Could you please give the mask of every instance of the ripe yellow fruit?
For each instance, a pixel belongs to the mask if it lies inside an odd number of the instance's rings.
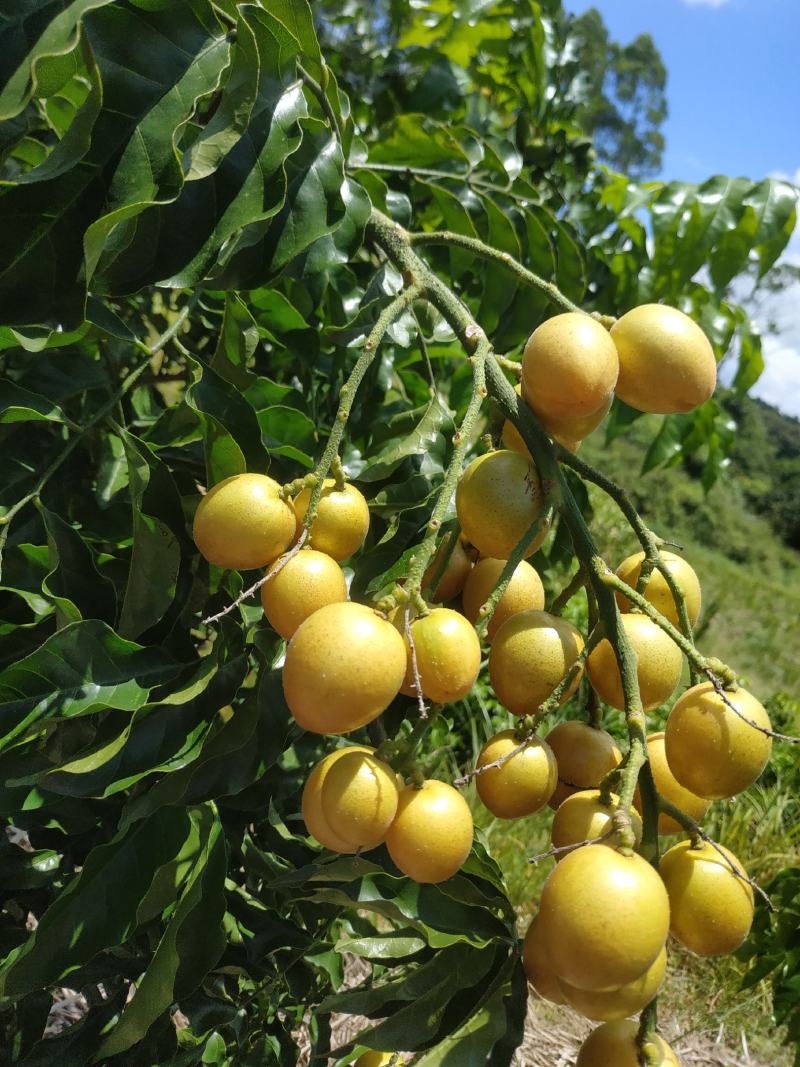
[[[371,1050],[362,1054],[352,1067],[389,1067],[397,1053],[387,1052],[380,1052]],[[401,1057],[396,1059],[397,1067],[401,1067],[404,1062]]]
[[[549,804],[556,810],[570,796],[579,791],[597,788],[608,773],[622,762],[622,754],[609,733],[582,722],[568,720],[556,725],[545,738],[555,755],[558,767],[558,783]]]
[[[315,518],[310,528],[309,539],[311,546],[339,561],[346,559],[361,547],[368,533],[370,520],[367,502],[361,492],[351,484],[346,484],[342,490],[336,490],[334,479],[326,479]],[[293,500],[296,519],[296,535],[299,536],[313,490],[306,488]]]
[[[612,829],[613,816],[619,805],[619,797],[615,794],[610,795],[608,806],[601,801],[598,788],[574,792],[565,798],[557,808],[551,828],[551,841],[554,848],[563,848],[570,845],[578,845],[586,841],[592,841],[602,837]],[[637,811],[630,811],[631,821],[637,845],[642,841],[642,822]],[[606,839],[603,843],[613,847],[615,843],[616,834]],[[564,857],[556,856],[557,861]]]
[[[501,765],[477,775],[475,780],[478,793],[485,806],[497,817],[509,819],[532,814],[546,805],[555,788],[557,780],[557,767],[555,758],[547,742],[535,737],[525,743],[525,747]],[[477,770],[512,752],[520,743],[513,730],[506,730],[494,736],[484,745],[477,762]]]
[[[649,736],[647,740],[648,756],[656,788],[659,794],[676,806],[695,821],[700,821],[706,814],[710,805],[710,800],[699,797],[681,785],[676,779],[668,763],[665,750],[664,733],[659,732]],[[670,816],[660,812],[658,822],[658,832],[663,835],[683,832],[683,827]],[[641,812],[641,800],[638,787],[635,799],[636,808]]]
[[[400,871],[418,883],[437,883],[452,877],[464,865],[472,846],[474,827],[469,807],[459,792],[447,783],[431,779],[425,781],[420,789],[411,784],[400,791],[396,817],[387,834],[386,843],[391,858]]]
[[[639,1057],[636,1041],[638,1030],[638,1022],[630,1020],[606,1022],[592,1032],[581,1047],[575,1067],[639,1067]],[[672,1049],[659,1035],[655,1035],[651,1041],[658,1058],[654,1067],[681,1067],[680,1062]]]
[[[637,674],[644,711],[656,709],[671,696],[680,680],[683,664],[683,656],[679,648],[658,625],[643,614],[622,614],[622,623],[638,661]],[[587,663],[587,671],[592,685],[603,701],[615,708],[624,711],[624,698],[620,673],[613,648],[608,639],[604,638],[590,653]]]
[[[667,414],[690,411],[710,398],[715,388],[717,368],[713,348],[701,328],[681,311],[664,305],[644,304],[623,315],[609,331],[619,356],[619,376],[615,392],[624,402],[641,411]]]
[[[336,836],[363,849],[374,848],[383,841],[397,811],[398,787],[395,773],[390,766],[369,752],[350,752],[338,759],[329,767],[322,783],[320,800],[323,813],[330,828]]]
[[[521,716],[534,713],[563,679],[582,651],[584,644],[582,636],[568,621],[543,611],[530,610],[511,615],[495,633],[489,658],[489,670],[491,682],[499,701],[514,715]],[[580,682],[580,672],[562,698],[561,704],[574,692]]]
[[[232,476],[218,483],[202,497],[194,517],[193,538],[200,553],[212,564],[228,569],[254,569],[270,563],[284,552],[294,537],[295,527],[292,507],[279,497],[280,484],[265,475],[247,473]]]
[[[587,845],[567,855],[551,872],[542,891],[540,913],[552,969],[559,979],[579,988],[595,991],[611,990],[634,981],[652,965],[665,943],[669,928],[669,902],[665,888],[657,872],[638,853],[626,856],[604,845]]]
[[[347,601],[347,588],[344,575],[338,563],[329,556],[315,550],[303,550],[293,557],[268,581],[261,588],[261,602],[270,625],[285,639],[289,640],[300,624],[318,609],[328,604]],[[275,562],[272,571],[280,566],[280,561]]]
[[[500,626],[513,615],[526,610],[543,610],[545,602],[545,593],[538,573],[527,561],[521,561],[517,566],[505,591],[495,607],[487,629],[487,638],[491,642]],[[463,611],[472,624],[478,623],[481,608],[494,590],[506,564],[505,560],[486,558],[477,563],[467,578],[462,597]]]
[[[576,452],[582,440],[595,430],[602,422],[607,415],[613,401],[613,393],[610,393],[604,402],[597,410],[589,414],[571,418],[557,418],[543,414],[538,415],[544,429],[552,439],[572,452]],[[502,438],[504,446],[531,460],[531,455],[518,430],[509,419],[503,423]],[[515,390],[522,394],[522,388],[519,384]]]
[[[741,792],[755,782],[762,772],[771,754],[772,738],[753,726],[771,730],[769,715],[757,699],[742,688],[725,693],[725,700],[709,681],[688,689],[674,705],[667,720],[665,732],[665,752],[672,772],[679,783],[699,796],[711,799],[729,798]],[[726,700],[740,712],[744,719],[726,704]]]
[[[324,606],[303,622],[289,642],[283,669],[283,690],[290,712],[304,729],[321,734],[335,734],[353,730],[370,722],[385,710],[399,691],[406,671],[406,648],[401,636],[395,627],[366,606],[350,602]]]
[[[557,315],[541,324],[530,336],[525,346],[522,363],[522,390],[528,404],[540,418],[577,418],[595,413],[606,402],[616,383],[619,371],[619,359],[615,345],[606,329],[586,313],[568,312]]]
[[[499,559],[507,559],[515,547],[542,511],[544,500],[541,484],[535,467],[516,452],[505,450],[499,450],[482,455],[472,461],[461,476],[456,489],[456,510],[465,536],[483,556]],[[547,531],[543,529],[528,550],[527,555],[532,554],[544,540]]]
[[[450,601],[460,594],[472,568],[472,562],[465,549],[463,542],[459,536],[450,555],[444,572],[436,588],[429,597],[431,602],[439,603]],[[424,590],[434,579],[442,559],[448,551],[451,534],[446,534],[433,559],[424,574],[422,584]]]
[[[626,1019],[641,1012],[657,993],[663,981],[666,969],[667,953],[664,946],[652,965],[638,978],[617,989],[605,992],[593,992],[580,989],[562,981],[561,988],[566,1001],[572,1008],[591,1020],[600,1022]]]
[[[415,650],[423,696],[436,703],[449,703],[462,699],[469,693],[478,675],[481,660],[480,643],[474,628],[460,613],[448,608],[435,608],[428,615],[412,620],[410,628]],[[405,695],[417,696],[410,644],[405,637],[407,658],[406,672],[401,690]],[[404,629],[404,608],[395,615],[395,624]]]
[[[702,956],[716,956],[733,952],[743,943],[751,928],[754,910],[754,901],[752,887],[733,872],[725,857],[742,873],[747,874],[736,856],[721,846],[724,856],[709,842],[702,841],[695,847],[688,841],[682,841],[667,851],[662,858],[660,870],[670,901],[672,934],[685,947]]]
[[[301,805],[302,814],[308,833],[327,849],[342,853],[353,853],[357,851],[357,845],[342,839],[332,831],[322,808],[321,793],[326,776],[333,764],[346,755],[357,753],[373,753],[374,749],[362,746],[349,746],[334,751],[325,756],[313,769],[304,786]]]
[[[702,600],[700,584],[695,571],[684,558],[666,551],[661,551],[661,556],[677,584],[684,594],[688,616],[693,627],[699,618]],[[646,586],[645,597],[659,612],[680,629],[680,624],[677,607],[672,593],[662,573],[654,569]],[[618,567],[616,573],[624,582],[635,589],[638,581],[645,554],[640,552],[626,558]],[[621,611],[628,613],[631,609],[631,602],[620,592],[616,592],[616,598]]]
[[[547,948],[544,942],[542,926],[537,915],[533,919],[527,931],[523,945],[523,965],[528,981],[539,995],[555,1004],[565,1004],[566,1000],[559,981],[550,968]]]

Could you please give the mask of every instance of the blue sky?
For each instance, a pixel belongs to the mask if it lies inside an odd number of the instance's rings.
[[[626,44],[641,32],[651,33],[668,69],[667,94],[670,114],[663,127],[666,141],[661,177],[696,182],[717,173],[758,179],[777,175],[800,183],[800,65],[797,58],[800,41],[800,0],[593,0],[565,0],[566,9],[580,13],[593,6],[599,9],[614,39]],[[781,325],[780,335],[765,338],[766,370],[754,392],[786,412],[800,417],[800,286],[794,286],[769,307]],[[793,238],[786,257],[800,264],[800,226]]]

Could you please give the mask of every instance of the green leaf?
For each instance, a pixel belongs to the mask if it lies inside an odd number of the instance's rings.
[[[269,9],[271,14],[281,21],[299,43],[301,48],[303,57],[310,65],[310,69],[316,78],[321,77],[323,64],[320,48],[314,27],[311,7],[308,0],[271,0]]]
[[[435,395],[424,409],[406,412],[388,421],[385,432],[392,435],[390,439],[358,474],[358,480],[372,483],[387,477],[406,459],[413,456],[427,456],[436,451],[440,453],[446,448],[446,442],[453,433],[452,416],[439,397]],[[400,430],[400,436],[393,436]]]
[[[60,407],[46,397],[23,388],[6,379],[0,379],[0,424],[10,424],[29,421],[46,421],[65,424],[70,422]]]
[[[227,293],[223,321],[214,355],[209,365],[214,372],[240,390],[245,390],[256,381],[256,376],[247,368],[259,342],[255,320],[242,299],[236,293]]]
[[[177,1001],[193,992],[222,955],[226,943],[221,924],[225,909],[224,887],[227,863],[227,850],[221,824],[213,807],[209,805],[190,812],[190,817],[198,822],[200,830],[200,844],[195,863],[164,933],[131,1001],[127,1005],[119,1021],[96,1052],[93,1062],[123,1052],[142,1039],[161,1014]]]
[[[197,376],[186,391],[185,398],[189,407],[199,415],[204,439],[208,488],[227,477],[249,470],[264,474],[269,468],[269,455],[262,442],[260,426],[255,411],[242,393],[208,366],[191,358],[190,365]]]
[[[54,598],[62,625],[86,618],[98,619],[113,625],[116,618],[117,599],[113,583],[99,573],[90,549],[75,529],[56,514],[43,507],[41,512],[47,532],[51,569],[42,585],[43,591]]]
[[[0,93],[0,120],[8,119],[20,113],[33,95],[43,95],[40,81],[47,72],[47,57],[63,55],[72,51],[78,39],[80,23],[85,14],[110,2],[110,0],[74,0],[60,3],[51,1],[44,3],[16,4],[13,16],[5,16],[0,41],[6,71],[13,71]],[[48,23],[42,28],[43,8]]]
[[[127,638],[137,638],[163,618],[175,599],[181,559],[180,541],[183,534],[183,517],[178,493],[168,469],[143,442],[124,430],[119,429],[127,461],[132,511],[133,541],[130,564],[118,626],[120,635]]]
[[[66,887],[41,917],[36,929],[21,948],[0,966],[0,993],[5,996],[18,996],[30,991],[55,984],[104,949],[123,943],[138,925],[139,908],[159,868],[171,861],[192,829],[185,810],[166,809],[155,813],[147,820],[117,835],[107,844],[98,846],[90,852],[80,872]]]
[[[34,652],[0,672],[0,752],[39,721],[61,719],[94,713],[109,708],[131,711],[145,704],[152,687],[175,678],[183,666],[161,649],[146,648],[121,638],[99,620],[89,620],[69,625],[52,636]]]

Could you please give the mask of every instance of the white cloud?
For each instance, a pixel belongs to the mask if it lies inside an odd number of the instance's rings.
[[[779,180],[791,182],[796,185],[800,186],[800,168],[799,166],[793,174],[790,174],[784,171],[780,170],[773,171],[768,174],[768,177]]]
[[[730,0],[682,0],[688,6],[699,6],[717,8],[724,6]]]
[[[762,399],[785,414],[800,417],[800,349],[784,345],[780,337],[769,336],[764,338],[764,346],[765,370],[752,390],[752,394]]]

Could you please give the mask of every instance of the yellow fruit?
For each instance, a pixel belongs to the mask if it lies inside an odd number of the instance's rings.
[[[361,547],[368,533],[370,520],[367,502],[359,490],[349,482],[342,490],[335,489],[335,479],[326,479],[316,515],[310,529],[309,542],[311,546],[339,561],[346,559]],[[311,496],[312,489],[305,488],[293,501],[296,520],[296,533],[299,537]]]
[[[542,890],[540,914],[552,969],[559,979],[579,988],[595,991],[608,991],[634,981],[652,965],[665,943],[669,927],[669,902],[663,883],[654,869],[638,853],[627,856],[603,845],[587,845],[567,855],[551,872]]]
[[[660,732],[650,735],[647,740],[648,756],[657,792],[695,821],[700,821],[706,814],[710,805],[710,800],[698,796],[682,786],[675,778],[668,763],[665,752],[664,733]],[[683,832],[683,827],[668,815],[660,812],[658,822],[658,832],[663,835]],[[641,812],[641,800],[638,787],[635,800],[636,808]]]
[[[435,590],[430,595],[430,601],[438,603],[450,601],[460,594],[472,568],[472,561],[468,555],[459,536],[450,555],[444,572]],[[447,534],[439,547],[433,560],[424,573],[422,584],[424,589],[432,582],[437,572],[441,561],[448,551],[451,534]]]
[[[525,610],[543,610],[545,601],[544,589],[538,573],[528,562],[522,560],[517,566],[505,591],[496,606],[487,629],[487,638],[491,642],[499,627],[511,616]],[[467,578],[462,597],[463,612],[473,625],[478,621],[481,608],[496,587],[506,564],[505,560],[486,558],[477,563]]]
[[[329,767],[322,783],[320,800],[323,813],[330,828],[336,836],[363,849],[374,848],[383,841],[397,811],[398,787],[395,773],[390,766],[369,752],[350,752],[338,759]]]
[[[680,784],[698,796],[710,799],[729,798],[743,791],[757,780],[769,760],[773,739],[753,726],[771,730],[769,715],[757,699],[742,688],[725,693],[725,700],[708,681],[688,689],[674,705],[667,720],[665,732],[665,752],[672,773]],[[726,699],[740,712],[744,719],[726,704]]]
[[[689,619],[694,627],[699,617],[701,608],[701,590],[699,581],[695,572],[685,559],[672,553],[661,550],[661,556],[684,595]],[[677,607],[671,591],[662,573],[654,569],[646,586],[645,597],[659,612],[680,629],[680,624]],[[635,589],[638,581],[645,553],[639,552],[626,558],[618,567],[616,573],[624,582]],[[628,613],[631,609],[631,603],[621,592],[617,592],[616,597],[621,611]]]
[[[572,452],[576,452],[582,440],[597,428],[607,415],[613,401],[613,393],[610,393],[603,404],[595,411],[589,414],[571,418],[556,418],[540,414],[539,419],[543,427],[551,438]],[[518,430],[509,419],[503,423],[502,440],[506,448],[517,452],[530,460],[531,455]],[[516,386],[516,392],[521,393],[521,386]]]
[[[622,614],[622,623],[638,661],[637,674],[644,711],[653,710],[670,698],[680,680],[684,659],[679,648],[658,625],[643,614]],[[614,708],[625,710],[621,678],[614,651],[610,642],[604,638],[588,656],[587,671],[592,685],[602,700]]]
[[[336,734],[362,727],[382,713],[399,691],[406,671],[406,647],[397,629],[367,606],[349,602],[326,605],[312,615],[297,629],[287,648],[283,671],[283,689],[291,714],[304,729],[321,734]]]
[[[575,1067],[639,1067],[640,1063],[636,1041],[638,1030],[638,1021],[625,1020],[605,1023],[592,1032],[581,1047]],[[680,1062],[671,1048],[658,1034],[651,1039],[657,1058],[653,1067],[680,1067]]]
[[[528,981],[539,995],[555,1004],[562,1004],[566,1002],[560,983],[549,967],[548,953],[544,941],[542,927],[537,914],[528,928],[523,945],[523,965]]]
[[[280,485],[268,476],[247,473],[229,477],[213,487],[201,499],[194,518],[193,537],[198,550],[210,563],[228,569],[254,569],[270,563],[284,552],[294,537],[294,518],[291,506],[279,497]]]
[[[421,788],[411,785],[405,787],[400,793],[396,818],[389,829],[386,839],[387,848],[393,861],[400,871],[418,883],[438,883],[455,875],[469,856],[473,839],[473,820],[467,803],[458,791],[447,783],[431,779],[424,782]]]
[[[613,816],[619,805],[619,797],[615,794],[610,795],[610,804],[606,805],[600,799],[600,792],[597,788],[570,793],[557,808],[551,828],[551,841],[554,848],[561,848],[571,845],[578,845],[586,841],[592,841],[602,837],[612,829]],[[637,811],[631,811],[631,821],[637,845],[641,842],[642,832],[642,823]],[[615,835],[602,842],[613,847],[616,842]],[[557,860],[564,857],[556,856]]]
[[[325,604],[347,601],[347,588],[344,575],[338,563],[329,556],[315,550],[303,550],[289,560],[284,566],[280,567],[280,561],[276,561],[272,569],[280,568],[273,578],[263,585],[260,592],[263,609],[270,624],[281,636],[288,640],[303,621]]]
[[[621,763],[622,757],[621,752],[609,734],[586,723],[570,720],[557,724],[547,736],[546,740],[555,755],[558,767],[558,783],[550,802],[552,808],[557,809],[570,796],[577,792],[597,788],[607,774]]]
[[[557,780],[557,764],[549,745],[535,737],[526,742],[524,748],[501,765],[476,776],[475,780],[478,793],[485,806],[497,817],[509,819],[532,814],[546,805],[555,788]],[[513,730],[506,730],[494,736],[484,745],[477,762],[478,769],[512,752],[520,743]]]
[[[670,901],[672,934],[685,947],[702,956],[716,956],[733,952],[741,945],[749,933],[754,914],[754,900],[751,886],[735,874],[726,860],[710,842],[701,842],[695,847],[688,841],[682,841],[667,851],[662,858],[660,870]],[[735,855],[723,847],[723,854],[745,875],[744,868]]]
[[[597,321],[585,313],[569,312],[557,315],[541,324],[527,340],[522,361],[522,390],[528,404],[540,418],[577,418],[595,413],[606,402],[616,383],[619,371],[619,357],[608,331]]]
[[[483,556],[499,559],[507,559],[515,547],[542,511],[544,499],[538,473],[533,465],[514,451],[498,450],[481,456],[472,461],[461,476],[456,489],[456,510],[465,536]],[[544,540],[547,531],[543,529],[528,550],[527,555],[532,554]]]
[[[489,670],[491,682],[499,701],[515,715],[520,716],[534,713],[551,694],[581,653],[584,643],[581,634],[566,620],[543,611],[530,610],[511,615],[495,633],[489,658]],[[579,685],[580,673],[562,698],[562,703]]]
[[[352,1067],[388,1067],[392,1064],[393,1058],[397,1054],[390,1052],[369,1051],[362,1054]],[[402,1067],[403,1062],[402,1058],[397,1057],[395,1061],[398,1067]]]
[[[716,362],[712,346],[699,326],[681,311],[664,305],[644,304],[623,315],[609,331],[619,356],[619,376],[615,392],[624,402],[641,411],[667,414],[690,411],[711,398],[716,382]]]
[[[593,992],[579,989],[565,982],[561,982],[561,988],[566,1001],[572,1008],[589,1019],[600,1022],[625,1019],[640,1013],[653,998],[662,984],[666,969],[667,953],[664,947],[649,968],[635,980],[617,989],[605,992]]]
[[[464,698],[472,688],[479,672],[481,655],[478,637],[472,625],[458,612],[445,608],[435,608],[428,615],[415,619],[410,626],[415,649],[423,696],[436,703],[450,703]],[[406,695],[417,696],[410,646],[406,637],[407,662],[405,676],[401,690]],[[395,624],[404,627],[403,608],[395,619]]]
[[[346,755],[357,753],[373,753],[374,749],[362,746],[348,746],[329,753],[314,767],[304,786],[301,805],[302,814],[308,833],[327,849],[342,853],[353,853],[357,851],[356,845],[339,837],[331,830],[321,805],[321,790],[328,772],[334,763]]]

